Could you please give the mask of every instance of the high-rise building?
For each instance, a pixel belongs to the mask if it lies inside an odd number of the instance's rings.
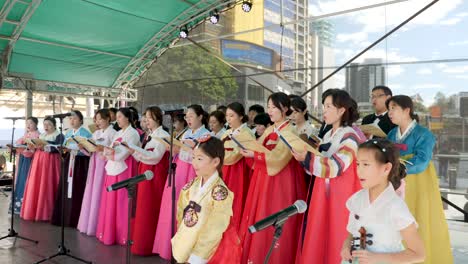
[[[351,63],[346,69],[346,89],[355,100],[359,103],[369,102],[369,97],[371,93],[372,88],[378,85],[386,85],[385,71],[385,67],[382,65],[383,59],[373,58],[371,59],[365,59],[362,64],[356,63]]]
[[[308,37],[307,66],[308,67],[306,83],[307,89],[309,89],[325,78],[327,76],[334,70],[333,66],[335,66],[335,57],[332,45],[334,38],[334,32],[333,25],[329,22],[325,20],[321,20],[311,23],[310,24],[310,33]],[[335,84],[334,78],[330,78],[310,92],[307,96],[307,101],[309,106],[309,109],[314,115],[319,116],[322,111],[321,102],[321,96],[324,91],[333,88],[338,88]]]

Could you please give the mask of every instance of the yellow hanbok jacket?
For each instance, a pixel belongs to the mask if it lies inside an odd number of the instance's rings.
[[[172,239],[172,245],[173,255],[178,263],[207,263],[216,250],[224,233],[229,225],[232,214],[232,207],[234,194],[229,190],[216,171],[207,181],[202,187],[201,182],[201,177],[196,178],[183,187],[179,197],[177,215],[178,229],[175,235]]]

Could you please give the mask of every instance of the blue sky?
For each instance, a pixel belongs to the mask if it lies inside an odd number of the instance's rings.
[[[400,30],[357,60],[359,62],[366,58],[381,58],[385,61],[394,62],[453,59],[468,58],[468,1],[458,0],[441,0],[424,13]],[[328,18],[334,25],[336,37],[333,46],[336,65],[340,65],[363,49],[410,16],[431,1],[427,0],[410,0],[404,2]],[[459,63],[435,63],[391,66],[387,68],[388,84],[396,94],[404,94],[411,95],[419,93],[427,106],[433,102],[434,95],[439,91],[449,95],[468,90],[468,61]],[[310,0],[310,14],[314,16],[391,1],[376,0]],[[344,73],[341,73],[334,79],[336,86],[344,86]]]

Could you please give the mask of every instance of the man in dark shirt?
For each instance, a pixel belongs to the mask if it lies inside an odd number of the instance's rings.
[[[375,124],[379,126],[384,133],[388,134],[396,125],[393,124],[388,116],[388,110],[386,106],[386,101],[392,97],[392,91],[388,87],[384,86],[377,86],[372,89],[372,93],[370,97],[372,103],[376,113],[365,116],[362,121],[362,125],[371,124]]]

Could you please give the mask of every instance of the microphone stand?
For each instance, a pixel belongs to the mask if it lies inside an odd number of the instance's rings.
[[[126,264],[130,264],[131,260],[131,246],[133,243],[131,235],[131,217],[133,210],[133,202],[135,198],[136,192],[136,185],[131,184],[126,187],[128,196],[128,206],[127,227],[128,229],[127,233],[126,254]]]
[[[72,258],[81,262],[92,264],[92,262],[77,257],[70,254],[70,250],[66,248],[64,240],[65,227],[64,225],[65,211],[64,213],[65,207],[65,184],[67,180],[67,175],[64,168],[64,159],[62,155],[64,147],[64,140],[58,148],[60,157],[60,171],[62,179],[61,194],[62,194],[61,215],[61,241],[58,247],[58,252],[53,255],[34,263],[38,264],[54,258],[60,256],[67,256]],[[60,135],[63,135],[63,116],[58,117],[60,121],[60,125],[59,129],[60,131]]]
[[[176,201],[176,194],[175,177],[175,173],[177,165],[173,160],[173,145],[174,119],[174,115],[170,115],[171,117],[170,136],[169,159],[170,164],[169,168],[168,177],[168,186],[171,187],[171,198],[172,196],[171,203],[171,236],[172,238],[175,234],[175,223]],[[171,263],[175,264],[176,262],[172,255],[171,259]],[[171,251],[171,256],[172,254],[172,249]]]
[[[273,225],[275,229],[275,230],[271,245],[267,254],[264,260],[264,264],[268,264],[270,258],[273,250],[277,242],[278,241],[282,234],[283,226],[286,221],[289,218],[286,218],[282,220],[278,222],[277,222]]]
[[[15,231],[14,226],[14,199],[15,189],[16,181],[15,183],[16,173],[16,147],[14,147],[14,143],[15,125],[16,120],[15,118],[11,118],[13,122],[12,128],[11,145],[10,158],[10,162],[12,162],[13,168],[12,173],[11,206],[11,216],[9,232],[8,234],[0,238],[0,240],[2,240],[11,237],[19,238],[28,241],[32,242],[36,244],[38,243],[38,241],[28,238],[22,236],[17,232]],[[21,119],[23,118],[19,118],[17,119]]]

